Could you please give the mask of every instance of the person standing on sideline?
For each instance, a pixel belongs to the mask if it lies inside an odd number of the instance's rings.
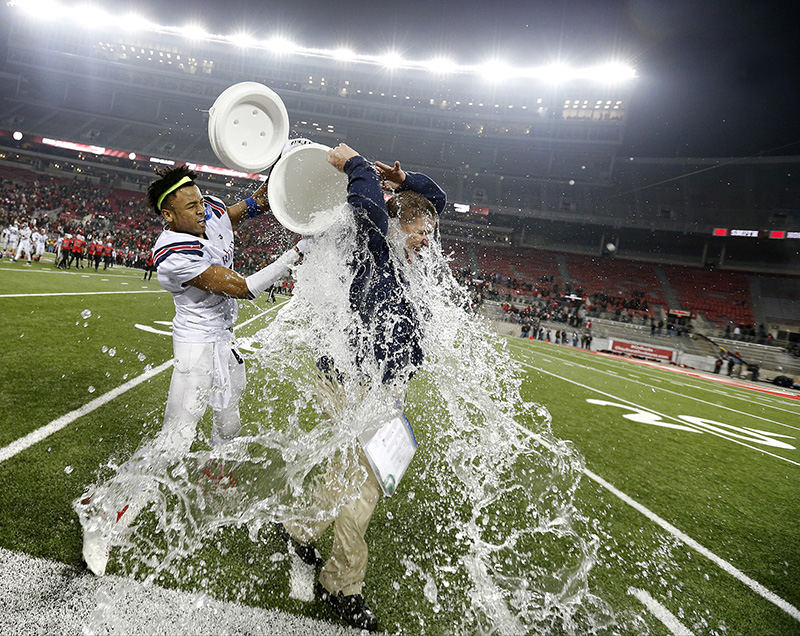
[[[111,266],[113,266],[112,258],[113,254],[113,245],[111,239],[111,235],[106,237],[106,242],[103,246],[104,270],[108,269]]]
[[[54,267],[58,267],[61,259],[62,251],[62,246],[64,239],[64,234],[59,234],[55,242],[54,247]]]
[[[17,249],[19,242],[20,229],[19,228],[18,222],[15,218],[9,225],[7,229],[8,231],[6,242],[7,255],[13,259]]]
[[[154,252],[155,251],[151,250],[146,258],[144,270],[143,281],[147,280],[151,280],[153,271],[156,269],[154,263]]]
[[[63,269],[68,269],[70,265],[73,236],[69,233],[66,233],[63,239],[61,247],[61,252],[62,256],[57,265],[58,268]]]
[[[142,445],[119,470],[118,476],[73,503],[83,526],[83,557],[90,571],[99,576],[104,574],[114,536],[132,522],[152,496],[149,491],[127,492],[120,477],[128,469],[139,470],[143,462],[149,463],[154,471],[163,471],[190,451],[197,424],[210,405],[213,413],[211,445],[219,445],[236,436],[240,429],[239,400],[246,382],[244,362],[234,345],[233,329],[238,313],[237,299],[253,299],[286,274],[308,244],[308,239],[287,251],[271,264],[245,278],[231,269],[234,259],[234,229],[245,217],[258,215],[269,209],[265,182],[252,196],[229,207],[216,197],[203,195],[195,182],[197,175],[185,166],[163,170],[148,189],[149,204],[168,226],[157,239],[153,253],[159,284],[172,294],[176,312],[173,321],[174,365],[161,432],[154,439]]]
[[[36,234],[36,239],[34,247],[35,249],[34,259],[38,262],[40,261],[45,252],[47,239],[47,233],[45,228],[43,226]]]
[[[28,222],[26,223],[19,229],[19,241],[15,255],[12,262],[17,262],[24,251],[26,260],[26,265],[31,265],[31,237],[33,232]]]
[[[5,254],[6,248],[8,244],[9,240],[10,232],[9,226],[4,227],[0,236],[0,259],[2,259]]]
[[[86,243],[84,236],[79,232],[73,237],[72,244],[72,258],[76,266],[76,270],[84,268],[83,263],[83,256],[85,241]]]

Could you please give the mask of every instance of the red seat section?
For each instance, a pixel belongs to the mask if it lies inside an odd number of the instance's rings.
[[[681,266],[663,266],[672,287],[676,290],[682,309],[703,313],[709,321],[721,327],[725,326],[729,320],[737,324],[754,324],[754,315],[747,277],[742,273],[724,270],[711,270]]]

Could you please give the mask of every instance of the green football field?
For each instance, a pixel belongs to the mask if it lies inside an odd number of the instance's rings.
[[[591,591],[611,607],[619,621],[608,633],[800,634],[800,399],[763,385],[760,391],[720,378],[712,379],[541,342],[510,338],[504,341],[519,369],[524,398],[548,407],[554,434],[573,443],[586,460],[575,505],[601,538],[589,580]],[[27,266],[0,262],[0,335],[4,344],[0,380],[0,547],[81,568],[81,533],[70,504],[110,458],[123,460],[159,428],[170,377],[172,300],[155,281],[142,281],[140,272],[123,268],[58,272],[48,263]],[[392,632],[450,634],[456,619],[454,606],[434,607],[424,589],[424,577],[407,574],[408,566],[384,556],[394,553],[398,534],[436,533],[435,524],[416,511],[419,498],[435,496],[435,490],[416,483],[419,467],[413,464],[403,486],[417,493],[415,503],[402,493],[379,503],[367,536],[371,556],[364,593],[376,608],[382,628]],[[321,602],[296,600],[288,596],[288,562],[269,558],[284,549],[278,537],[266,537],[257,551],[243,529],[232,530],[202,554],[206,562],[216,562],[224,573],[207,586],[199,578],[193,585],[220,599],[333,621],[333,613]],[[280,308],[262,299],[242,303],[237,334],[246,337],[259,329]],[[420,462],[424,462],[426,422],[419,422]],[[245,398],[242,418],[257,407]],[[405,580],[400,594],[395,582]],[[187,577],[179,585],[193,587]]]

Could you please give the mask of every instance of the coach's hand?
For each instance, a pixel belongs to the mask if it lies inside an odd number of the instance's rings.
[[[344,167],[347,161],[353,157],[357,156],[360,154],[346,144],[341,143],[334,148],[328,151],[328,162],[340,171],[344,171]]]
[[[376,160],[375,165],[379,176],[381,188],[385,190],[395,190],[400,187],[406,178],[406,174],[402,169],[399,161],[395,161],[393,166],[388,165]]]

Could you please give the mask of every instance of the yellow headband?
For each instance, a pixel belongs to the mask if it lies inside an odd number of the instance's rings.
[[[161,206],[164,199],[170,194],[182,186],[192,182],[192,178],[188,176],[185,176],[177,182],[163,193],[159,198],[157,202],[157,206],[159,210],[161,210]]]

